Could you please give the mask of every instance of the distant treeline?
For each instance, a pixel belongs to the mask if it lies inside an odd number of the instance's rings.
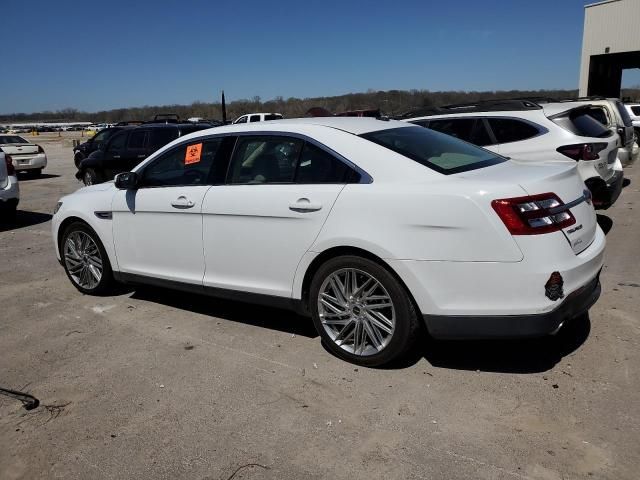
[[[577,90],[521,90],[499,91],[456,91],[400,90],[378,91],[369,90],[365,93],[352,93],[334,97],[292,98],[285,99],[280,97],[263,102],[260,97],[232,101],[227,103],[227,119],[231,120],[243,114],[253,112],[278,112],[289,118],[303,117],[311,107],[321,107],[333,112],[374,108],[379,108],[384,114],[397,115],[415,108],[470,102],[481,100],[528,97],[572,98],[577,97]],[[90,113],[71,108],[55,111],[46,111],[28,114],[22,113],[0,114],[0,123],[43,122],[106,122],[110,123],[129,120],[151,120],[154,115],[162,113],[176,113],[182,118],[197,117],[222,120],[221,102],[208,103],[199,101],[188,105],[170,105],[123,108]],[[640,99],[640,88],[623,89],[621,97],[635,100]]]

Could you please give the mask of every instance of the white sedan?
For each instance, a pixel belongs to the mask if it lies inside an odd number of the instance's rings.
[[[585,312],[599,297],[605,238],[597,223],[590,196],[573,164],[543,165],[513,161],[438,132],[401,122],[362,118],[308,118],[219,127],[190,134],[167,145],[129,172],[118,175],[115,182],[83,188],[59,201],[52,222],[55,250],[72,284],[83,293],[104,294],[116,281],[168,287],[296,309],[311,316],[323,340],[336,355],[355,363],[372,366],[387,363],[407,352],[423,326],[437,338],[483,338],[537,336],[555,333],[563,323]]]
[[[38,177],[47,164],[47,158],[44,150],[41,146],[32,143],[21,136],[8,134],[0,134],[0,149],[12,162],[16,172],[25,172],[32,176]]]

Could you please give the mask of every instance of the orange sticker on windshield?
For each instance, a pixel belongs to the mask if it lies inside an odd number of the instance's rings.
[[[188,146],[186,150],[185,159],[184,163],[187,165],[200,162],[201,159],[202,143],[197,144]]]

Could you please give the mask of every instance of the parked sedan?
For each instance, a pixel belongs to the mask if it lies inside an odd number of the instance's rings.
[[[0,152],[0,223],[4,220],[12,220],[15,218],[17,206],[19,202],[19,188],[18,181],[15,170],[11,161],[4,153]]]
[[[47,158],[43,148],[36,144],[31,143],[19,135],[5,134],[0,134],[0,151],[9,156],[13,163],[16,172],[25,172],[34,177],[40,176],[47,163]]]
[[[59,200],[52,222],[55,251],[72,284],[84,294],[105,294],[116,281],[167,287],[295,309],[310,316],[323,340],[334,354],[360,365],[383,365],[406,353],[418,336],[422,324],[434,338],[530,337],[555,333],[567,321],[587,310],[598,298],[605,239],[575,163],[539,164],[513,161],[449,136],[407,123],[366,118],[310,118],[221,127],[197,132],[172,141],[129,172],[119,174],[114,182],[84,188]]]

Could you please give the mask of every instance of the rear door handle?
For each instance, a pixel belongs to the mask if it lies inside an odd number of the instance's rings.
[[[187,209],[191,208],[195,206],[195,204],[193,201],[189,200],[184,196],[180,196],[170,204],[175,208],[182,209]]]
[[[313,212],[321,210],[322,206],[321,204],[315,203],[310,202],[308,198],[300,198],[294,203],[289,204],[289,209],[296,212],[301,213],[306,213]]]

